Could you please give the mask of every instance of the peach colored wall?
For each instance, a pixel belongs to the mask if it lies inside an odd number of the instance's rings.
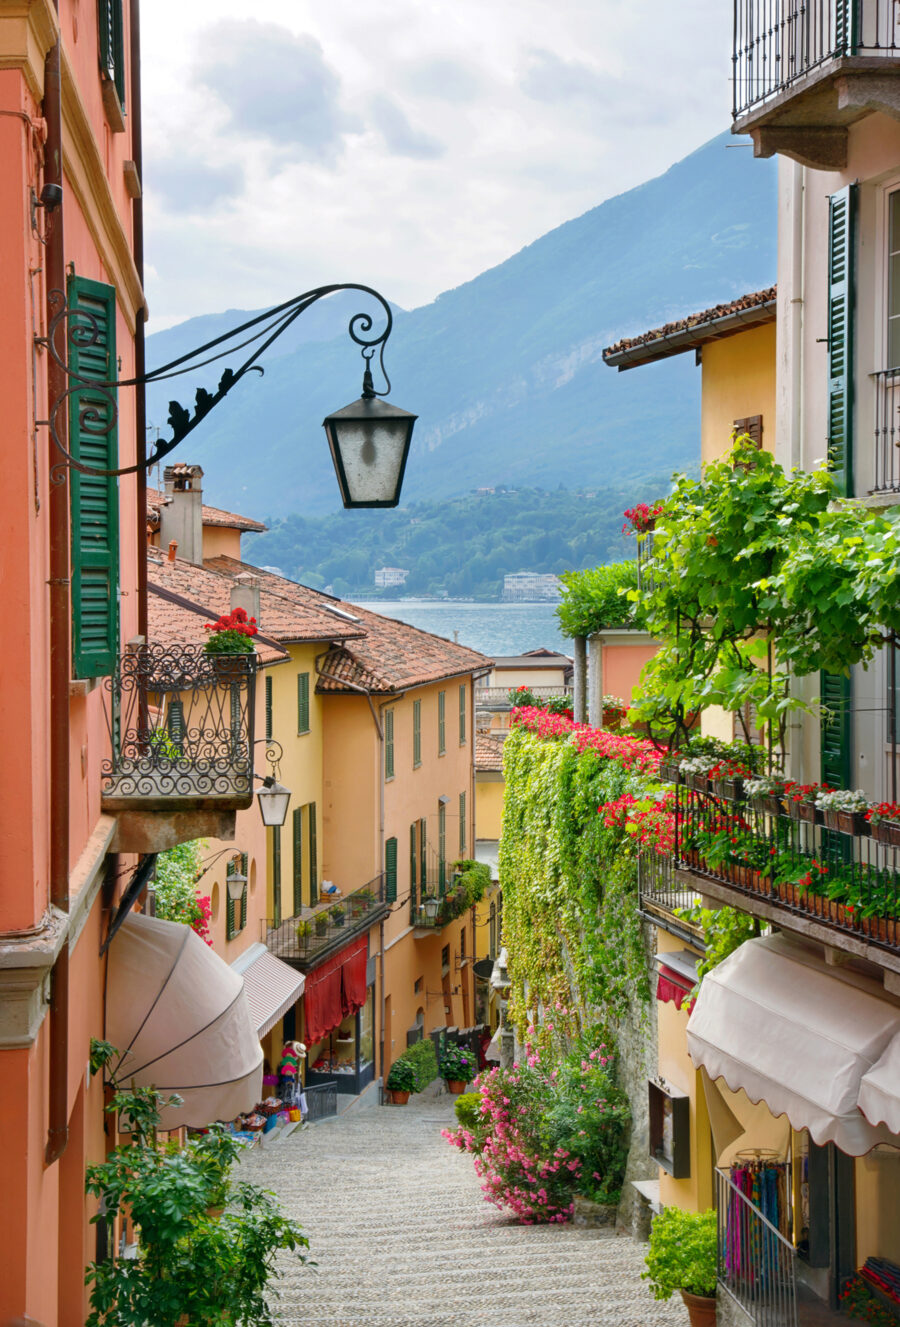
[[[381,751],[369,705],[363,696],[325,695],[323,710],[324,736],[322,833],[320,840],[321,878],[330,879],[345,894],[364,885],[381,871]]]
[[[237,560],[241,560],[241,532],[236,529],[211,525],[204,523],[202,530],[202,546],[204,559],[226,556]]]
[[[652,644],[618,645],[603,645],[602,656],[602,671],[604,692],[630,702],[639,683],[642,669],[656,653],[657,646]]]
[[[773,453],[775,445],[775,409],[776,326],[774,321],[704,345],[702,352],[701,424],[701,460],[704,465],[724,455],[730,449],[734,420],[761,414],[763,418],[763,447]]]

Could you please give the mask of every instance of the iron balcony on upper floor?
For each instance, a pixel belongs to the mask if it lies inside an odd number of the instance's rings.
[[[848,125],[876,109],[898,117],[900,109],[900,15],[895,0],[734,0],[733,93],[734,133],[751,133],[758,157],[782,153],[817,169],[840,169],[847,165]]]
[[[302,908],[298,914],[285,918],[267,918],[262,921],[261,938],[271,953],[301,970],[307,970],[316,966],[331,954],[343,948],[352,940],[388,915],[390,908],[385,896],[385,876],[380,874],[361,887],[345,895],[322,895],[314,906]]]

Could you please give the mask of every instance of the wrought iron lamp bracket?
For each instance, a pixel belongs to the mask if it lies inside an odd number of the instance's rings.
[[[257,738],[254,745],[265,742],[266,746],[265,756],[270,766],[271,774],[264,777],[254,773],[255,778],[271,785],[280,778],[280,764],[284,754],[283,746],[275,738]]]
[[[69,368],[67,346],[84,349],[101,343],[101,327],[96,317],[87,310],[70,308],[62,290],[51,291],[49,300],[57,310],[50,324],[47,338],[39,338],[71,384],[51,405],[46,423],[62,459],[51,470],[51,483],[63,483],[68,468],[86,475],[104,477],[122,476],[153,467],[179,445],[248,372],[265,373],[258,360],[304,311],[320,300],[339,291],[356,291],[370,296],[379,303],[386,319],[382,332],[370,336],[375,320],[370,313],[357,313],[349,320],[348,335],[360,348],[365,362],[363,397],[388,396],[392,387],[384,366],[384,350],[393,326],[392,310],[384,297],[373,288],[355,283],[339,283],[316,288],[264,312],[203,345],[141,377],[108,381],[88,377]],[[68,408],[68,398],[79,392],[89,392],[93,400],[78,403],[81,429],[98,437],[110,434],[118,419],[116,392],[123,387],[142,387],[193,371],[253,344],[255,348],[237,369],[225,368],[214,393],[202,387],[196,390],[193,411],[174,400],[170,401],[168,420],[173,436],[157,441],[152,454],[142,462],[118,469],[101,469],[84,464],[66,448],[56,427],[60,410]],[[371,362],[376,354],[386,391],[375,391],[372,377]],[[61,328],[66,329],[62,350],[57,340]],[[235,345],[229,344],[246,332],[252,333]]]

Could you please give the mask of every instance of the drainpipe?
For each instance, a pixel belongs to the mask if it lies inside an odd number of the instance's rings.
[[[69,689],[70,671],[69,492],[68,471],[63,469],[64,482],[48,485],[49,541],[49,772],[50,796],[49,857],[51,904],[66,914],[69,909]],[[67,1105],[69,953],[66,939],[53,969],[49,1023],[49,1067],[48,1131],[44,1165],[51,1166],[64,1152],[68,1139]],[[47,125],[44,182],[63,186],[60,45],[59,39],[46,55],[43,112]],[[63,200],[48,219],[46,254],[47,327],[57,310],[50,302],[50,292],[66,290]],[[47,360],[48,409],[66,390],[66,374],[48,353]],[[52,468],[61,459],[52,439],[48,439],[49,463]],[[68,432],[65,410],[57,415],[57,426],[64,441]]]
[[[142,381],[145,371],[145,329],[146,307],[142,306],[136,313],[134,345],[135,368],[133,376],[139,380],[135,392],[136,461],[139,467],[136,477],[137,529],[137,559],[138,635],[147,638],[147,558],[146,512],[147,472],[142,466],[146,459],[146,391]],[[140,0],[130,0],[130,105],[129,112],[132,156],[142,191],[143,185],[142,146],[140,37]],[[134,259],[143,292],[144,265],[143,192],[132,204],[132,238]]]

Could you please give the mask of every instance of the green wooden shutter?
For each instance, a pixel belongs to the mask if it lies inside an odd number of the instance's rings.
[[[413,704],[413,761],[414,767],[421,765],[421,700],[415,700]]]
[[[78,679],[109,675],[114,670],[118,645],[119,529],[117,478],[87,475],[71,470],[71,509],[73,673]],[[115,382],[117,371],[115,290],[109,285],[70,276],[67,288],[69,308],[72,314],[69,325],[97,338],[94,345],[69,344],[69,368],[80,379],[102,383]],[[108,396],[86,385],[69,397],[69,447],[72,455],[83,463],[100,469],[115,469],[118,464],[117,426],[113,422],[117,393],[113,387]]]
[[[416,824],[412,823],[410,827],[410,910],[411,920],[415,921],[417,905],[417,835]]]
[[[465,856],[467,849],[467,832],[466,809],[466,793],[464,791],[459,794],[459,852],[461,857]]]
[[[308,834],[310,906],[318,902],[318,874],[316,804],[311,802],[308,807]]]
[[[166,727],[169,739],[173,746],[179,752],[183,751],[185,731],[183,702],[179,700],[172,700],[169,705],[166,721]]]
[[[844,496],[853,496],[853,326],[855,239],[858,186],[850,185],[829,198],[828,315],[828,457],[840,491]]]
[[[249,884],[249,878],[244,885],[240,903],[240,929],[243,930],[246,925],[247,919],[247,900]],[[241,857],[241,871],[244,876],[248,878],[248,855],[244,852]]]
[[[280,925],[281,919],[281,832],[279,825],[271,828],[272,838],[272,877],[274,922],[276,926]]]
[[[385,844],[385,898],[388,903],[396,902],[397,896],[397,837],[390,837]]]
[[[230,941],[236,935],[235,924],[235,904],[228,893],[227,884],[227,874],[226,877],[226,939]]]
[[[467,689],[466,685],[459,685],[459,741],[460,745],[465,744],[467,740],[466,705],[466,701]]]
[[[114,84],[123,112],[125,108],[125,76],[123,11],[122,0],[98,0],[99,38],[99,62],[102,73]]]
[[[426,820],[423,818],[419,820],[420,834],[419,840],[420,846],[420,889],[423,899],[427,891],[427,854],[426,831]]]
[[[385,779],[390,779],[394,777],[394,710],[387,710],[384,716],[384,763],[385,767],[384,774]]]
[[[823,717],[821,725],[821,781],[839,789],[846,789],[851,787],[851,678],[823,672],[820,677],[822,707],[828,709],[829,715]]]
[[[270,674],[265,677],[265,741],[270,742],[273,737],[273,680]]]
[[[302,890],[302,880],[303,876],[302,865],[303,843],[303,808],[295,808],[292,814],[293,836],[293,905],[294,915],[298,915],[303,905]]]
[[[309,684],[309,673],[300,673],[297,678],[298,696],[298,734],[308,733],[310,729]]]
[[[440,802],[438,813],[438,852],[439,892],[443,896],[446,885],[446,803]]]
[[[443,690],[438,693],[438,750],[439,754],[445,754],[446,750],[446,739],[445,708],[446,694]]]

